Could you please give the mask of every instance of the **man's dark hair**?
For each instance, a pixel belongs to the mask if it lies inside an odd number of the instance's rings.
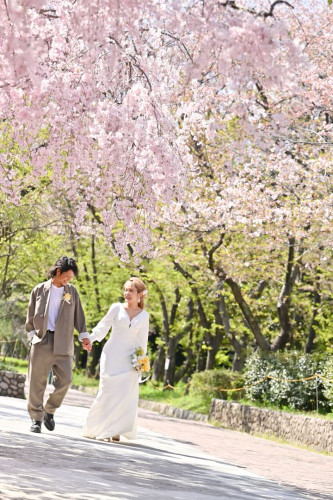
[[[71,270],[72,270],[76,278],[78,275],[78,268],[76,263],[74,259],[70,257],[64,256],[60,258],[56,261],[56,262],[50,269],[48,274],[49,278],[51,278],[55,276],[57,272],[57,269],[59,269],[61,273]]]

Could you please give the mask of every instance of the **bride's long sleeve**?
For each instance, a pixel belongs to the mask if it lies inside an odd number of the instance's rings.
[[[109,331],[114,321],[116,310],[118,304],[116,303],[112,304],[107,313],[99,322],[93,329],[92,332],[89,337],[90,337],[91,342],[95,341],[99,341],[103,340]]]
[[[149,329],[149,317],[147,314],[146,316],[136,338],[137,346],[138,347],[142,347],[143,350],[146,354],[147,350],[148,339]]]

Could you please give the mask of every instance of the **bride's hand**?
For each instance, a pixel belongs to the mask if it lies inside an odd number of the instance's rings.
[[[85,350],[87,350],[87,352],[90,352],[92,348],[92,344],[90,340],[91,339],[85,338],[82,341],[82,345]]]

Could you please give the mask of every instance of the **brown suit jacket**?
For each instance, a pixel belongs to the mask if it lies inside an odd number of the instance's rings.
[[[55,327],[54,340],[54,354],[74,356],[74,327],[79,333],[86,332],[86,326],[85,317],[78,292],[73,285],[67,284],[64,288],[64,294],[68,293],[70,297],[69,301],[62,300],[60,307],[58,316]],[[31,293],[28,308],[26,323],[25,327],[28,334],[34,330],[36,331],[36,335],[41,339],[45,336],[47,328],[50,291],[52,282],[51,279],[36,286]]]

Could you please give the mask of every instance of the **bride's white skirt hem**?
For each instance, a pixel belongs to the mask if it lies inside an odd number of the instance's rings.
[[[138,380],[136,371],[132,370],[121,374],[104,376],[101,377],[99,391],[88,414],[83,430],[82,436],[94,439],[107,439],[117,435],[123,436],[127,439],[137,439],[137,418],[138,396]]]

